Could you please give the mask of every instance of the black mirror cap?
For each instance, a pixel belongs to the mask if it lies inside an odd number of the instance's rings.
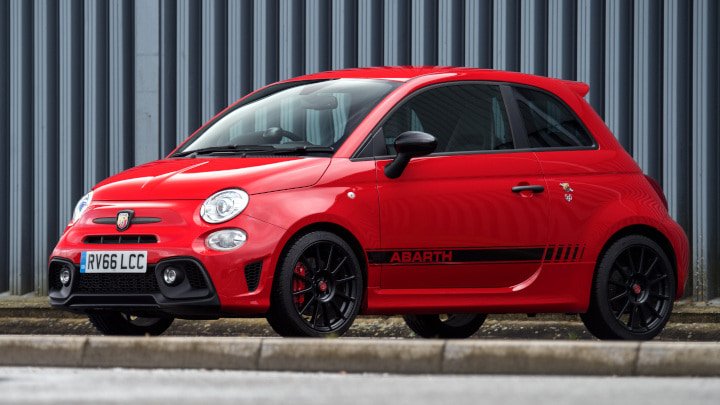
[[[433,136],[424,132],[414,131],[404,132],[398,136],[394,143],[397,154],[394,160],[384,168],[384,173],[389,179],[394,179],[400,176],[409,162],[411,158],[427,155],[435,151],[437,147],[437,139]]]
[[[438,142],[434,136],[424,132],[416,131],[408,131],[400,134],[394,143],[397,154],[407,154],[411,157],[417,157],[427,155],[434,152],[437,147]]]

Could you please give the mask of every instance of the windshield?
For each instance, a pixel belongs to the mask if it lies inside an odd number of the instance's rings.
[[[314,82],[301,82],[291,87],[284,86],[281,90],[259,99],[251,99],[222,116],[196,135],[172,156],[179,157],[193,157],[198,155],[249,154],[309,154],[332,155],[347,137],[376,105],[394,89],[398,87],[399,83],[381,80],[361,79],[334,79]]]

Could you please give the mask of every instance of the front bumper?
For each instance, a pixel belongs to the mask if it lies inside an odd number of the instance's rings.
[[[156,202],[96,202],[78,222],[68,228],[51,255],[48,273],[50,303],[55,307],[77,313],[113,310],[140,316],[167,315],[182,318],[214,319],[221,317],[262,315],[267,311],[272,283],[272,270],[275,265],[284,229],[242,214],[231,221],[216,225],[207,224],[198,217],[200,201],[181,200]],[[80,273],[80,266],[82,251],[122,250],[147,252],[148,271],[141,274],[114,273],[92,274]],[[207,236],[218,230],[227,228],[241,228],[249,235],[246,244],[231,252],[219,252],[208,249],[204,242]],[[129,209],[135,210],[135,217],[161,219],[157,222],[134,224],[127,231],[119,232],[114,224],[106,219],[116,217],[118,211]],[[178,285],[168,286],[163,282],[162,272],[169,265],[181,268],[186,277]],[[59,279],[60,269],[69,269],[72,275],[71,280],[66,286]]]

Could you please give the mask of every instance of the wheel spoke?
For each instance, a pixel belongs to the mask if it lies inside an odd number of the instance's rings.
[[[343,292],[338,290],[335,293],[335,295],[346,301],[353,302],[357,299],[354,298],[349,296]]]
[[[293,277],[297,278],[301,280],[306,283],[310,284],[312,283],[312,279],[309,278],[296,272],[293,272]]]
[[[321,306],[322,308],[322,313],[323,319],[325,323],[325,326],[329,328],[331,327],[331,323],[328,311],[327,303],[323,302]]]
[[[617,286],[622,287],[622,288],[627,290],[628,287],[626,283],[625,283],[610,279],[609,282],[609,283]]]
[[[666,276],[668,275],[664,274],[659,277],[649,282],[648,286],[652,286],[656,284],[661,281],[665,280],[668,277]]]
[[[336,284],[341,284],[346,283],[350,281],[355,279],[357,277],[353,275],[337,280],[336,279]]]
[[[652,292],[648,295],[658,300],[661,300],[666,301],[670,299],[671,298],[667,295],[660,294],[658,293]]]
[[[320,302],[316,302],[315,308],[313,314],[311,318],[311,323],[313,328],[316,328],[316,326],[318,318],[320,306]]]
[[[613,266],[611,273],[616,272],[620,274],[625,280],[628,280],[631,276],[632,275],[628,275],[625,271],[625,269],[616,262]]]
[[[315,268],[318,271],[322,270],[321,269],[321,265],[322,261],[321,260],[321,256],[320,243],[317,243],[315,246],[316,263]]]
[[[302,295],[312,291],[312,287],[307,287],[309,288],[305,288],[305,289],[292,292],[292,295],[295,296]]]
[[[334,248],[334,245],[330,245],[330,247],[327,260],[325,266],[324,270],[327,271],[329,270],[329,267],[332,261],[333,252]],[[333,274],[335,273],[333,272],[332,272]]]
[[[626,311],[630,304],[630,298],[629,300],[628,298],[623,307],[615,316],[618,321],[619,321],[622,316]]]
[[[659,260],[659,256],[655,256],[653,260],[650,264],[647,269],[644,273],[644,276],[649,276],[649,275],[652,271]]]
[[[635,269],[634,274],[637,274],[642,273],[643,266],[644,264],[645,252],[645,248],[640,248],[640,256],[638,264],[637,263],[637,268]]]
[[[345,263],[347,261],[348,257],[346,256],[344,256],[340,262],[330,273],[333,275],[335,275]]]
[[[619,299],[625,298],[627,297],[627,293],[626,292],[622,292],[614,297],[610,298],[610,300],[608,301],[612,302],[616,301]]]
[[[315,296],[312,296],[298,312],[302,317],[305,313],[305,312],[312,304],[316,299]]]
[[[330,303],[336,312],[343,320],[347,319],[347,318],[338,305],[335,301],[336,300],[331,300]]]
[[[637,311],[637,307],[633,306],[630,310],[627,325],[627,327],[633,330],[636,328],[637,321],[637,317],[636,315]]]
[[[651,314],[654,318],[660,318],[661,316],[659,312],[652,306],[647,303],[645,303],[644,306]]]
[[[647,311],[647,305],[645,304],[641,304],[637,307],[640,317],[640,318],[638,322],[638,326],[647,327],[648,323],[649,325],[648,319],[649,317]]]
[[[632,256],[632,251],[629,249],[628,248],[626,255],[628,258],[630,272],[631,272],[629,276],[627,277],[631,277],[632,275],[637,273],[636,267]]]

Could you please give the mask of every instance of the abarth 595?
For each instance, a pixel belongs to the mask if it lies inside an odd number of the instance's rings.
[[[688,276],[688,241],[682,229],[668,216],[667,203],[659,184],[643,172],[584,99],[589,89],[587,84],[509,72],[463,68],[360,68],[314,74],[269,85],[239,100],[208,122],[165,158],[124,171],[101,182],[79,201],[69,224],[49,259],[49,295],[52,306],[85,315],[102,334],[161,334],[178,318],[264,317],[281,336],[343,335],[359,314],[402,314],[408,326],[421,337],[460,338],[475,334],[489,313],[578,313],[589,331],[600,339],[651,339],[663,329]]]

